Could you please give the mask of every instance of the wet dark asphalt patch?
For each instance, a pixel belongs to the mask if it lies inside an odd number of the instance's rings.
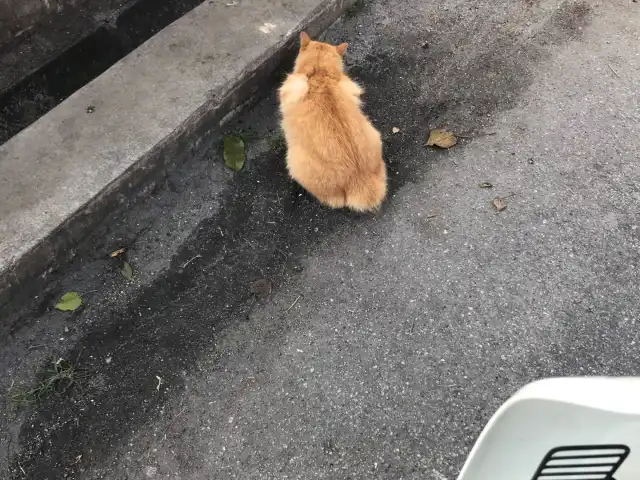
[[[111,446],[122,444],[128,432],[148,420],[167,399],[182,390],[182,372],[189,372],[201,353],[209,349],[219,334],[228,324],[246,319],[257,299],[251,290],[251,283],[263,278],[271,279],[276,289],[291,274],[300,270],[299,256],[307,253],[323,238],[352,221],[375,222],[375,218],[355,215],[348,212],[326,210],[292,184],[284,171],[281,153],[267,153],[238,175],[228,188],[216,217],[204,221],[172,260],[170,269],[142,292],[126,310],[111,312],[109,317],[82,336],[65,358],[79,358],[87,376],[100,374],[108,388],[102,391],[84,392],[79,387],[69,395],[54,397],[24,426],[20,434],[22,444],[29,447],[16,461],[34,478],[58,477],[75,471],[72,459],[81,454],[86,460],[97,461],[109,451]],[[40,432],[52,424],[59,425],[41,442],[37,442]],[[105,366],[104,359],[112,355],[119,361]],[[196,254],[200,256],[195,265],[187,265]]]

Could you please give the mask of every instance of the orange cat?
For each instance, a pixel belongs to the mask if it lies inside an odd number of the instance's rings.
[[[287,165],[290,176],[324,204],[333,208],[347,207],[360,212],[376,211],[386,197],[387,189],[386,169],[382,156],[382,145],[380,135],[361,111],[359,98],[364,91],[343,72],[343,57],[347,47],[346,43],[336,46],[311,40],[305,32],[300,34],[301,46],[293,71],[287,78],[279,90],[283,129],[288,148]]]

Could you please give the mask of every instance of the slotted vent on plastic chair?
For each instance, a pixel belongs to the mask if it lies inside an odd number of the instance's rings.
[[[599,446],[578,446],[554,448],[544,458],[532,480],[616,480],[613,476],[628,455],[630,450],[626,445],[601,445]]]

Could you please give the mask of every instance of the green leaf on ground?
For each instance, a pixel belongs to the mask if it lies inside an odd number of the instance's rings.
[[[130,281],[134,280],[133,279],[133,271],[132,267],[128,262],[124,262],[123,266],[120,270],[120,272],[124,278]]]
[[[82,297],[76,292],[68,292],[62,296],[60,300],[55,306],[56,309],[63,311],[73,311],[77,309],[82,303]]]
[[[493,188],[493,185],[491,183],[487,182],[482,182],[484,183],[480,183],[479,186],[480,188],[487,189]]]
[[[244,141],[239,136],[229,135],[224,138],[224,147],[223,154],[226,166],[236,172],[240,171],[245,163],[246,155]]]

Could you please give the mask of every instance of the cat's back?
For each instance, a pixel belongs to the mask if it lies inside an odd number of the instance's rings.
[[[348,147],[347,143],[352,144],[362,132],[363,124],[367,120],[360,111],[358,99],[351,95],[347,94],[338,81],[312,78],[289,78],[281,90],[288,92],[291,98],[287,99],[286,95],[281,101],[281,107],[285,132],[290,134],[291,140],[299,140],[326,149],[334,145],[344,148]]]

